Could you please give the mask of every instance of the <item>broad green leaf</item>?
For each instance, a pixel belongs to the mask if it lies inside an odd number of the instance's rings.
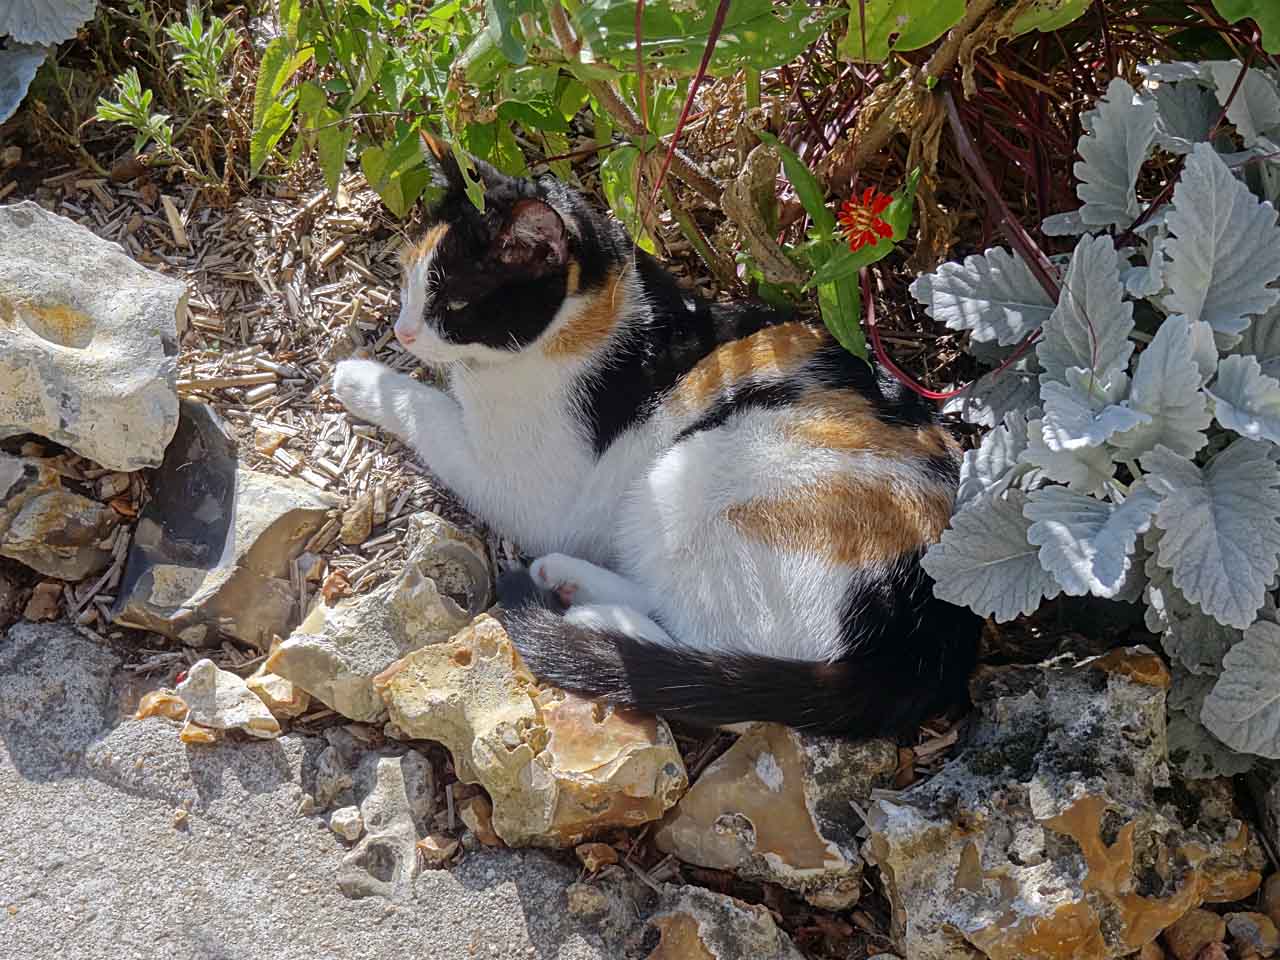
[[[1119,276],[1120,259],[1109,236],[1085,236],[1077,244],[1062,285],[1059,301],[1044,325],[1043,336],[1035,349],[1044,373],[1041,378],[1065,381],[1066,369],[1077,367],[1094,371],[1099,380],[1107,381],[1110,371],[1126,368],[1133,348],[1128,338],[1134,327],[1132,303],[1124,301]]]
[[[416,130],[410,130],[395,143],[381,147],[373,146],[364,149],[360,156],[361,167],[370,186],[397,217],[405,217],[430,180],[430,172],[422,161],[421,150]]]
[[[13,43],[52,46],[74,37],[81,26],[94,17],[96,0],[6,0],[0,7],[0,38],[8,35]]]
[[[1115,598],[1125,585],[1139,536],[1148,529],[1158,502],[1157,496],[1139,484],[1121,504],[1113,504],[1053,486],[1031,492],[1024,508],[1024,515],[1031,522],[1027,534],[1029,542],[1039,547],[1039,559],[1043,568],[1051,573],[1066,595],[1074,596],[1092,595],[1105,598]]]
[[[460,70],[468,83],[486,89],[496,80],[503,65],[506,61],[503,53],[491,32],[487,30],[476,35],[456,62],[456,67]]]
[[[1280,54],[1280,6],[1272,0],[1212,0],[1218,12],[1231,23],[1247,17],[1252,18],[1260,29],[1262,47],[1270,54]]]
[[[863,359],[867,357],[866,341],[861,324],[863,309],[860,289],[857,277],[845,276],[831,283],[826,283],[818,286],[820,312],[825,326],[845,350]]]
[[[866,0],[864,7],[858,0],[849,0],[849,28],[839,44],[838,53],[845,59],[861,62],[881,63],[888,58],[891,50],[906,51],[916,50],[933,42],[960,20],[966,10],[964,0],[932,0],[926,3],[919,0]]]
[[[291,125],[294,117],[293,106],[274,101],[268,108],[261,124],[257,125],[251,138],[250,147],[251,173],[254,177],[260,172],[278,142]]]
[[[1032,4],[1015,19],[1012,28],[1012,35],[1019,36],[1033,30],[1049,33],[1065,27],[1080,17],[1090,5],[1093,0],[1041,0]]]
[[[1036,547],[1028,542],[1027,533],[1030,523],[1022,513],[1027,498],[1020,491],[1010,490],[1002,500],[984,496],[972,502],[953,517],[951,527],[944,531],[940,541],[929,548],[920,562],[926,573],[935,580],[934,593],[938,598],[971,609],[982,616],[994,616],[997,621],[1004,622],[1033,612],[1045,598],[1053,599],[1061,589],[1039,563]]]
[[[297,111],[302,117],[314,117],[321,113],[328,105],[326,94],[318,85],[311,81],[307,81],[299,86],[295,103]]]
[[[653,252],[653,242],[639,221],[637,202],[635,165],[640,156],[639,149],[629,146],[622,146],[612,150],[602,163],[600,168],[601,186],[611,210],[627,229],[632,238],[642,249]]]
[[[341,116],[335,111],[327,109],[321,113],[321,124],[316,134],[318,159],[328,188],[331,192],[336,190],[346,163],[346,152],[354,131],[352,126],[341,123]]]
[[[300,0],[280,0],[278,11],[279,24],[284,37],[292,47],[296,45],[301,15],[301,5]]]
[[[746,66],[766,71],[790,62],[805,51],[842,11],[838,6],[819,7],[802,0],[733,0],[709,66],[711,76],[726,76]],[[643,52],[646,70],[689,74],[696,71],[706,45],[717,4],[708,2],[672,3],[645,3],[642,22]],[[627,73],[636,70],[635,0],[585,0],[574,13],[574,24],[595,59]]]
[[[1054,308],[1054,304],[1023,261],[1002,248],[995,248],[965,258],[963,262],[946,262],[936,272],[919,276],[911,285],[910,292],[932,318],[953,330],[968,331],[974,340],[1009,345],[1016,344],[1035,329],[1044,325]]]
[[[1019,457],[1019,462],[1038,468],[1043,477],[1064,484],[1072,491],[1103,496],[1115,474],[1115,465],[1105,448],[1083,446],[1068,450],[1053,450],[1044,441],[1044,420],[1036,418],[1028,422],[1028,447]]]
[[[1208,326],[1202,323],[1192,324],[1184,317],[1175,315],[1166,319],[1158,329],[1152,341],[1139,356],[1127,405],[1149,417],[1147,422],[1111,439],[1113,445],[1123,451],[1126,458],[1135,458],[1161,445],[1182,456],[1192,457],[1204,446],[1210,419],[1207,400],[1200,388],[1212,371],[1203,376],[1197,364],[1195,328],[1208,332]],[[1216,365],[1216,352],[1211,351],[1208,359]]]
[[[475,166],[471,158],[462,148],[456,137],[450,144],[452,153],[463,178],[465,193],[475,208],[481,213],[485,212],[486,198],[485,188],[478,178]],[[417,146],[415,142],[414,148],[416,153]]]
[[[1164,244],[1168,258],[1167,283],[1171,291],[1161,302],[1168,313],[1182,313],[1192,320],[1204,320],[1218,333],[1237,334],[1248,328],[1250,316],[1262,314],[1280,301],[1280,292],[1268,286],[1280,276],[1280,235],[1275,208],[1260,203],[1234,175],[1208,143],[1196,144],[1175,189],[1167,223],[1174,236]]]
[[[269,43],[263,53],[254,92],[254,132],[258,132],[266,121],[267,114],[288,81],[313,55],[315,48],[307,47],[299,51],[294,51],[285,38],[278,37]]]
[[[357,70],[356,85],[347,108],[349,110],[359,105],[365,98],[380,76],[389,51],[388,45],[374,34],[369,32],[365,38],[363,51],[357,60]]]
[[[517,15],[528,5],[509,2],[511,0],[485,0],[487,32],[509,62],[518,66],[524,65],[527,61],[527,54],[517,20]]]
[[[1205,65],[1213,79],[1218,102],[1226,107],[1226,116],[1240,134],[1246,147],[1252,146],[1280,131],[1280,95],[1273,80],[1266,73],[1254,68],[1249,68],[1236,88],[1242,66],[1238,61],[1214,61]],[[1236,95],[1226,104],[1234,87]]]
[[[1111,81],[1104,96],[1081,118],[1085,131],[1077,145],[1082,160],[1075,164],[1073,170],[1078,180],[1077,193],[1083,203],[1079,213],[1084,223],[1091,226],[1108,226],[1129,227],[1141,211],[1135,188],[1139,171],[1148,154],[1155,135],[1156,104],[1140,97],[1126,81],[1118,77]]]
[[[1045,379],[1040,386],[1044,411],[1042,434],[1046,448],[1057,452],[1100,447],[1118,434],[1151,423],[1150,415],[1119,405],[1129,391],[1129,378],[1122,370],[1111,370],[1105,382],[1083,368],[1070,368],[1065,371],[1066,383]]]
[[[762,140],[776,147],[781,158],[784,170],[802,205],[813,221],[815,230],[822,236],[827,237],[834,233],[836,226],[836,218],[825,202],[825,191],[808,167],[792,150],[768,132],[762,131],[758,134]]]
[[[514,100],[505,100],[497,106],[498,118],[509,122],[513,121],[521,123],[526,129],[532,132],[540,131],[559,133],[568,133],[569,125],[555,104],[547,98],[540,102],[536,101],[523,102]]]
[[[1219,112],[1219,106],[1213,93],[1198,83],[1184,82],[1173,84],[1162,84],[1155,89],[1154,96],[1158,110],[1156,125],[1155,142],[1163,149],[1180,156],[1189,152],[1195,143],[1206,141]]]
[[[1217,378],[1212,387],[1205,390],[1214,401],[1214,416],[1222,426],[1250,439],[1270,441],[1280,443],[1280,381],[1263,373],[1257,360],[1251,356],[1233,355],[1222,359],[1219,364]]]
[[[1158,563],[1171,571],[1173,584],[1192,602],[1221,623],[1243,629],[1252,623],[1280,564],[1280,472],[1270,456],[1268,445],[1240,438],[1234,442],[1203,468],[1161,446],[1141,458],[1148,485],[1163,497],[1155,519],[1162,533],[1157,554]]]
[[[956,499],[957,508],[961,507],[983,495],[999,496],[1022,475],[1030,469],[1029,465],[1020,463],[1019,458],[1028,445],[1027,418],[1019,411],[1011,411],[1005,415],[1002,423],[987,433],[978,447],[965,452],[961,465],[959,487]]]
[[[1246,629],[1243,640],[1228,651],[1223,661],[1223,672],[1202,706],[1201,719],[1212,734],[1232,749],[1273,759],[1280,759],[1280,626],[1266,621],[1258,621]]]

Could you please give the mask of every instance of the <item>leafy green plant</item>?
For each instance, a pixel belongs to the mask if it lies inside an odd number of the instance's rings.
[[[143,89],[136,67],[130,67],[115,80],[115,92],[117,99],[113,101],[103,97],[98,100],[96,117],[100,121],[118,123],[130,128],[136,132],[132,151],[140,153],[148,143],[155,142],[164,154],[170,155],[174,154],[173,131],[169,115],[157,113],[153,110],[154,91]]]
[[[216,104],[225,103],[228,92],[228,83],[222,67],[237,42],[234,35],[223,18],[212,16],[207,23],[198,5],[188,7],[188,21],[169,24],[164,32],[177,47],[172,58],[180,66],[186,86],[208,102]]]
[[[1158,634],[1175,667],[1173,753],[1190,775],[1206,776],[1248,768],[1248,754],[1280,758],[1280,635],[1274,603],[1280,562],[1280,236],[1274,202],[1280,182],[1280,77],[1273,71],[1243,68],[1237,61],[1152,65],[1140,92],[1117,78],[1085,119],[1077,166],[1079,209],[1045,221],[1046,233],[1080,236],[1061,274],[1061,296],[1050,298],[1024,263],[998,248],[919,277],[911,291],[934,318],[968,333],[975,355],[992,362],[1007,360],[1016,345],[1040,331],[1033,355],[954,402],[966,419],[993,427],[977,449],[966,453],[953,525],[923,559],[938,596],[1002,621],[1033,612],[1044,599],[1066,594],[1144,603],[1147,628]],[[1183,163],[1169,203],[1140,195],[1141,173],[1156,151]]]

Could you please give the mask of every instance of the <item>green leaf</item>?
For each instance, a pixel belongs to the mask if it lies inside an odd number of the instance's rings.
[[[261,61],[254,93],[254,125],[255,134],[262,126],[272,105],[289,79],[313,56],[314,48],[309,46],[295,53],[284,38],[276,38],[268,44]]]
[[[393,145],[373,146],[366,148],[360,155],[361,167],[370,186],[397,217],[404,217],[423,192],[430,180],[430,173],[423,161],[417,129],[399,125],[403,131],[400,137]],[[454,143],[455,155],[461,149]]]
[[[847,277],[830,284],[824,284],[818,287],[820,309],[825,326],[841,346],[854,355],[866,360],[867,352],[865,337],[861,325],[862,303],[857,277]]]
[[[518,122],[531,132],[542,131],[558,133],[567,133],[569,129],[568,123],[557,107],[549,101],[537,101],[523,102],[515,100],[507,100],[498,105],[497,111],[500,119]]]
[[[305,117],[314,117],[327,107],[327,98],[324,91],[312,81],[307,81],[299,86],[296,107],[299,114]]]
[[[881,238],[874,244],[852,251],[846,246],[841,246],[815,273],[806,287],[832,282],[855,274],[864,267],[877,262],[889,254],[905,236],[911,222],[914,208],[914,198],[921,171],[917,167],[909,176],[906,184],[893,194],[893,199],[881,217],[894,230],[891,237]]]
[[[451,149],[464,180],[465,191],[469,199],[479,212],[483,213],[485,209],[485,187],[478,181],[474,164],[471,157],[467,155],[455,137],[451,144]],[[417,146],[415,142],[414,147],[416,152]]]
[[[850,0],[849,27],[838,48],[840,55],[846,59],[863,62],[881,63],[888,58],[891,49],[902,51],[916,50],[933,42],[960,20],[965,10],[965,0],[865,0],[865,7],[860,9],[860,0]]]
[[[517,17],[522,10],[523,4],[514,4],[506,0],[485,0],[487,31],[509,62],[518,66],[524,65],[527,61],[527,55],[517,21]]]
[[[725,76],[745,67],[766,70],[786,64],[804,52],[843,11],[835,5],[823,7],[801,0],[733,0],[708,68],[712,76]],[[715,14],[716,3],[650,3],[645,4],[642,21],[643,51],[646,71],[691,74],[698,68]],[[585,0],[574,15],[574,25],[597,60],[627,73],[634,72],[636,64],[635,0]],[[585,80],[584,72],[574,67],[574,73]]]
[[[272,102],[268,108],[261,124],[257,125],[251,138],[250,149],[251,171],[253,176],[257,176],[274,148],[293,121],[294,110],[291,104],[287,106],[280,102]]]
[[[359,61],[357,84],[348,107],[349,110],[362,102],[381,73],[383,64],[388,54],[388,46],[373,34],[367,34],[364,52]]]
[[[1080,17],[1090,6],[1091,0],[1041,0],[1026,9],[1015,19],[1012,29],[1012,36],[1019,36],[1035,29],[1047,33],[1061,29]]]
[[[1273,0],[1213,0],[1214,7],[1224,18],[1233,23],[1246,17],[1252,18],[1261,30],[1261,42],[1265,51],[1272,54],[1280,53],[1280,5]]]
[[[497,79],[505,58],[494,37],[488,30],[476,35],[457,60],[455,66],[460,69],[467,83],[483,88],[488,87]]]
[[[622,146],[611,151],[601,164],[600,170],[601,184],[610,207],[616,217],[621,221],[637,244],[650,253],[654,252],[653,242],[639,222],[635,183],[635,165],[641,152],[633,146]]]
[[[346,153],[353,131],[351,127],[338,123],[342,118],[336,111],[326,110],[321,115],[322,126],[317,130],[316,138],[318,159],[328,188],[331,192],[336,190],[342,173],[345,167]]]
[[[280,0],[278,12],[280,26],[284,36],[290,46],[295,46],[298,37],[301,8],[300,0]]]
[[[795,189],[804,208],[812,219],[816,229],[824,236],[833,234],[836,224],[836,217],[825,203],[825,191],[804,162],[789,148],[768,132],[762,131],[758,134],[762,140],[773,145],[778,149],[786,175]]]

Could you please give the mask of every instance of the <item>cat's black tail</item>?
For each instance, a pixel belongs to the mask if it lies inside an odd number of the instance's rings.
[[[890,640],[832,663],[793,660],[744,653],[699,651],[686,646],[661,644],[616,629],[580,626],[530,599],[507,614],[508,632],[530,671],[541,681],[623,706],[703,727],[754,721],[772,721],[808,732],[847,737],[908,734],[928,713],[964,698],[967,678],[975,659],[976,633],[968,622],[937,623],[938,630],[918,629],[910,636]]]

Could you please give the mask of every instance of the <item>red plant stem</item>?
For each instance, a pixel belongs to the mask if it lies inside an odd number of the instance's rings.
[[[655,182],[651,203],[655,201],[660,191],[693,104],[697,89],[705,77],[716,43],[725,23],[731,0],[719,0],[707,40],[698,69],[690,84],[689,89],[668,150]]]
[[[860,274],[860,279],[863,303],[863,326],[878,362],[910,390],[923,398],[940,402],[953,398],[969,389],[973,382],[952,390],[939,392],[925,387],[896,365],[887,353],[881,338],[876,317],[868,270],[864,267]],[[985,376],[995,377],[1007,369],[1030,349],[1040,336],[1041,330],[1037,328],[1021,340],[1007,359]]]

